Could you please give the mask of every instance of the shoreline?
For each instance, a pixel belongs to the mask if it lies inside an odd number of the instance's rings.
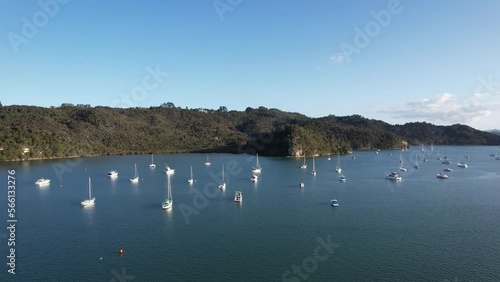
[[[120,156],[143,155],[150,155],[151,153],[137,152],[135,153],[129,153],[107,154],[96,154],[80,156],[54,157],[34,158],[20,159],[8,160],[0,161],[0,164],[5,163],[21,162],[32,161],[36,161],[65,159],[86,158],[92,157],[113,156]],[[153,153],[153,154],[157,155],[168,154],[248,154],[248,152],[238,152],[218,151],[206,149],[200,149],[202,150],[182,151],[173,151],[169,152]],[[498,147],[498,145],[434,145],[434,147],[446,146],[449,147],[467,147],[471,146],[490,147]],[[374,151],[379,150],[375,148],[370,149],[361,149],[355,150],[351,152],[339,154],[342,155],[349,155],[353,154],[357,151]],[[301,154],[300,156],[294,155],[285,155],[281,156],[275,155],[270,156],[261,154],[260,156],[271,157],[283,157],[294,158],[303,157]],[[330,154],[316,154],[315,157],[328,156],[333,156],[337,155],[332,153]],[[399,151],[402,149],[380,149],[382,151]],[[415,147],[420,148],[416,145],[412,147]],[[408,147],[409,150],[411,147]]]

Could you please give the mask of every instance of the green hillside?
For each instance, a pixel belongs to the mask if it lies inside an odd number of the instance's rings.
[[[217,152],[244,153],[280,156],[289,155],[336,154],[358,149],[387,148],[401,148],[403,142],[417,144],[500,145],[500,136],[461,125],[437,126],[427,123],[411,123],[403,125],[391,125],[380,121],[367,119],[357,115],[342,117],[331,116],[319,118],[310,118],[298,113],[293,113],[262,107],[256,109],[248,108],[244,111],[237,111],[197,109],[184,109],[173,107],[130,108],[126,109],[103,107],[79,107],[71,106],[52,108],[46,108],[30,106],[2,106],[0,110],[0,161],[37,158],[50,158],[101,155],[192,152]],[[22,153],[26,147],[30,151]]]

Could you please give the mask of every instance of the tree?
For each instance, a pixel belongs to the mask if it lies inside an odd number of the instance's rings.
[[[162,103],[160,107],[165,108],[166,108],[170,109],[175,108],[175,104],[171,102],[166,102],[168,103]]]
[[[220,106],[219,110],[217,111],[223,112],[227,112],[228,111],[226,106]]]

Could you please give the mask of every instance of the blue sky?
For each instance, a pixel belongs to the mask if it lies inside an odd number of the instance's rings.
[[[57,106],[64,102],[126,107],[130,106],[149,107],[170,101],[181,107],[198,108],[217,108],[222,105],[235,110],[261,106],[299,112],[312,117],[358,114],[395,124],[411,121],[425,121],[443,125],[462,123],[481,129],[500,128],[500,16],[500,1],[420,1],[400,0],[350,1],[246,0],[106,1],[52,0],[30,1],[2,0],[0,6],[0,101],[5,105]],[[41,3],[51,3],[47,11]],[[150,72],[157,72],[155,80]]]

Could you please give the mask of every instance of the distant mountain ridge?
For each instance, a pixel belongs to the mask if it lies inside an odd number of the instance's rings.
[[[500,135],[500,130],[496,129],[492,129],[494,130],[489,130],[486,132],[494,133],[492,134]]]
[[[144,108],[120,108],[79,106],[67,105],[63,107],[47,108],[28,106],[0,106],[0,161],[26,159],[102,155],[164,153],[191,152],[218,152],[259,154],[273,156],[320,155],[342,153],[362,149],[397,149],[409,145],[500,145],[500,136],[488,132],[480,131],[464,125],[438,126],[424,122],[417,122],[400,125],[392,125],[379,120],[368,119],[358,115],[340,117],[332,115],[319,118],[311,118],[299,113],[284,112],[276,109],[258,108],[248,108],[244,111],[229,111],[223,106],[219,110],[201,109],[180,109],[171,103],[167,106]]]

